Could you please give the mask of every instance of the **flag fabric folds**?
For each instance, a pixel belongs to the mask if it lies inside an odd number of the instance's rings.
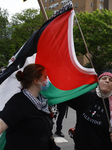
[[[51,82],[50,86],[47,91],[42,91],[41,93],[48,98],[48,104],[51,105],[57,104],[78,96],[87,92],[95,88],[98,82],[97,75],[94,69],[92,68],[86,68],[80,65],[80,64],[77,59],[75,52],[74,44],[73,39],[73,27],[74,15],[75,13],[72,6],[72,2],[70,2],[61,9],[41,26],[41,28],[34,33],[14,55],[9,62],[9,64],[7,68],[4,72],[0,77],[0,110],[2,110],[5,104],[9,99],[12,95],[20,91],[20,83],[16,80],[15,75],[18,70],[23,70],[23,68],[27,65],[31,63],[38,63],[42,65],[46,68],[48,76]]]
[[[9,63],[6,69],[2,75],[0,75],[0,112],[4,107],[6,102],[16,93],[21,91],[21,87],[20,83],[16,79],[15,75],[18,70],[23,70],[26,65],[33,63],[38,63],[42,65],[46,68],[49,79],[51,83],[49,87],[46,91],[40,91],[48,100],[48,104],[51,105],[57,104],[71,99],[81,95],[93,89],[97,86],[98,81],[96,71],[92,68],[86,68],[80,65],[77,59],[75,52],[74,44],[73,39],[73,27],[74,15],[75,13],[72,6],[72,2],[70,2],[62,8],[54,15],[41,26],[41,28],[36,31],[24,44],[12,57],[9,61]],[[5,137],[5,131],[0,138],[1,143],[0,144],[0,149],[2,150],[6,142]]]
[[[38,63],[44,65],[47,70],[47,73],[49,78],[51,82],[49,89],[41,92],[44,96],[48,98],[48,105],[52,105],[66,101],[81,95],[93,89],[97,86],[98,78],[97,80],[97,75],[94,69],[92,68],[86,68],[80,65],[80,64],[77,59],[75,52],[73,37],[73,29],[74,11],[72,8],[71,10],[64,13],[56,17],[45,29],[42,33],[39,39],[37,47],[36,63]]]

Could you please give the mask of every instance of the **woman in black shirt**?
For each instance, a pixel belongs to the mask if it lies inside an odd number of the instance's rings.
[[[48,107],[47,100],[44,96],[40,94],[40,92],[43,88],[47,87],[49,83],[47,77],[46,69],[42,66],[38,64],[30,64],[24,68],[23,73],[22,71],[18,71],[16,75],[18,82],[19,80],[23,88],[23,90],[19,93],[18,93],[11,97],[11,98],[6,104],[3,110],[0,114],[0,133],[4,132],[6,129],[6,144],[4,150],[49,150],[49,147],[50,139],[52,135],[52,114]]]
[[[99,76],[99,84],[95,91],[91,91],[85,94],[73,99],[66,102],[66,104],[75,110],[76,110],[77,117],[77,121],[75,131],[74,137],[73,137],[75,144],[75,150],[112,150],[112,135],[110,127],[111,129],[112,125],[112,116],[111,118],[112,112],[112,107],[110,104],[110,102],[112,102],[111,98],[112,92],[112,73],[108,72],[105,72]],[[102,97],[103,96],[104,99],[111,125],[111,127],[109,125],[109,121],[108,121],[104,106],[102,99]],[[101,97],[101,92],[102,94],[102,96]]]

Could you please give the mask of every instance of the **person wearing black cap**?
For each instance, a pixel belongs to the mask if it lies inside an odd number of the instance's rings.
[[[75,148],[75,150],[112,150],[112,129],[111,131],[112,123],[112,73],[108,72],[103,72],[99,77],[99,83],[96,89],[71,100],[65,102],[67,105],[76,110],[77,120],[75,127],[75,133],[73,137]],[[103,102],[104,99],[104,104]],[[106,110],[105,108],[106,105]],[[107,114],[106,112],[107,109]]]

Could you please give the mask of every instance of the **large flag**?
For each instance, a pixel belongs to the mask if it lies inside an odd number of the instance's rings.
[[[46,68],[48,76],[51,82],[49,88],[45,91],[40,92],[44,95],[44,96],[48,98],[48,104],[51,105],[57,104],[71,99],[81,95],[93,89],[97,86],[98,78],[97,80],[97,75],[94,69],[92,68],[85,68],[81,66],[77,59],[75,52],[74,44],[73,39],[73,27],[74,15],[75,15],[74,11],[72,7],[72,3],[70,2],[61,9],[53,16],[47,21],[43,24],[41,28],[34,33],[14,55],[9,61],[9,63],[6,69],[2,75],[0,75],[0,111],[4,108],[5,104],[9,99],[14,94],[20,91],[21,91],[20,84],[15,77],[16,72],[19,70],[23,70],[25,66],[31,63],[38,63],[42,65]],[[0,142],[1,140],[0,146],[0,150],[3,150],[6,141],[5,136],[5,132],[1,135]]]
[[[45,66],[46,70],[47,70],[48,76],[51,82],[50,86],[47,91],[42,91],[42,94],[48,98],[48,105],[52,105],[66,101],[85,93],[95,88],[97,84],[98,80],[97,79],[97,75],[94,69],[92,68],[86,68],[80,65],[80,64],[77,59],[75,52],[73,37],[73,27],[74,17],[75,13],[72,7],[72,3],[70,2],[61,9],[53,16],[47,21],[43,24],[41,28],[35,32],[14,55],[9,62],[9,64],[7,68],[4,72],[0,77],[0,110],[2,110],[5,104],[9,99],[12,95],[20,91],[20,83],[16,80],[15,75],[18,70],[23,70],[23,68],[27,65],[31,63],[38,63],[44,66]]]

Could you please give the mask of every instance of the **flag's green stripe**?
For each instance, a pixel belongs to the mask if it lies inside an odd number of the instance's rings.
[[[48,98],[48,104],[51,105],[57,104],[71,99],[79,96],[93,89],[97,86],[97,83],[95,83],[91,85],[89,83],[89,85],[87,84],[72,90],[68,90],[64,91],[65,90],[60,90],[55,87],[51,84],[50,83],[50,87],[45,91],[41,91],[42,94],[47,98]]]
[[[2,136],[0,138],[0,150],[4,150],[4,147],[6,143],[6,137],[5,139],[6,132],[7,131],[3,132]]]

